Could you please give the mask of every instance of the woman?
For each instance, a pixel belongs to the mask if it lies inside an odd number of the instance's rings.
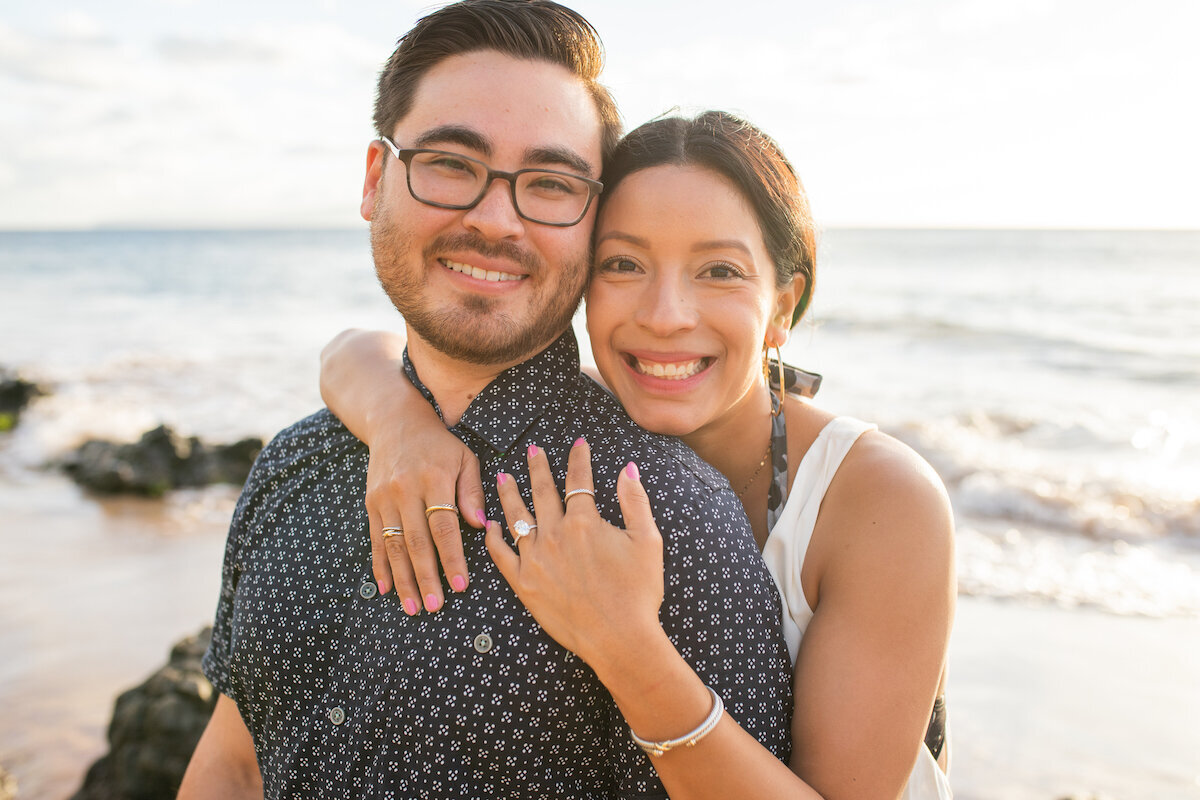
[[[955,593],[950,509],[943,488],[930,467],[908,448],[866,424],[821,410],[800,397],[773,392],[764,378],[765,350],[782,346],[812,293],[814,236],[805,198],[791,167],[771,138],[731,115],[710,111],[693,120],[661,119],[638,128],[622,143],[604,175],[605,192],[595,231],[595,268],[587,297],[588,328],[599,372],[634,420],[649,430],[678,436],[725,475],[741,500],[783,598],[785,634],[796,667],[791,772],[741,730],[680,656],[657,623],[662,595],[662,543],[632,463],[616,486],[627,530],[610,527],[595,511],[586,442],[578,441],[571,455],[565,509],[542,453],[531,447],[530,472],[535,514],[526,509],[511,475],[495,476],[515,547],[505,540],[497,523],[487,522],[487,543],[495,563],[538,622],[564,646],[586,660],[609,689],[672,797],[949,797],[948,783],[940,767],[944,671]],[[427,410],[424,429],[398,429],[423,403],[394,367],[401,343],[382,335],[358,334],[335,340],[324,355],[322,390],[331,408],[372,447],[368,496],[373,533],[403,526],[409,550],[388,543],[398,593],[403,599],[430,586],[431,539],[411,535],[423,508],[455,487],[463,513],[483,506],[472,479],[473,461]],[[465,586],[455,535],[433,535],[449,582],[457,592]],[[396,454],[432,451],[431,466],[404,464]],[[383,549],[375,540],[380,590],[390,588]],[[664,740],[692,738],[694,747],[661,747]]]

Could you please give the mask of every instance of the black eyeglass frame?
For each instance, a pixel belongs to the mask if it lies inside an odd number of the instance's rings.
[[[586,215],[592,203],[603,192],[603,183],[583,176],[563,171],[540,168],[528,168],[509,172],[493,169],[487,164],[477,159],[456,152],[424,148],[410,149],[401,149],[387,137],[381,137],[380,141],[385,144],[396,158],[404,163],[406,168],[406,182],[411,196],[419,202],[434,207],[453,210],[468,210],[478,205],[486,194],[495,178],[503,179],[509,183],[511,201],[518,216],[533,223],[556,227],[570,227],[579,223]],[[453,204],[430,201],[417,196],[411,185],[411,161],[414,156],[424,153],[442,154],[478,164],[486,171],[486,177],[478,195],[472,202],[465,204]],[[522,211],[516,195],[516,183],[519,176],[528,173],[538,173],[558,175],[583,182],[588,190],[588,196],[580,215],[571,222],[550,222],[530,217]]]

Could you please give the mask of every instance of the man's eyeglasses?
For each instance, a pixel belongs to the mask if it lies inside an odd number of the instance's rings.
[[[581,221],[593,200],[604,189],[601,182],[569,173],[543,169],[523,169],[512,172],[494,170],[479,160],[456,153],[429,149],[400,149],[387,137],[380,139],[406,167],[408,188],[413,198],[425,204],[441,208],[463,210],[473,208],[482,200],[493,180],[499,178],[508,181],[514,208],[519,216],[532,222],[567,228]]]

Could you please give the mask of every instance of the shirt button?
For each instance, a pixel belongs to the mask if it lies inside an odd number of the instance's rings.
[[[492,639],[488,634],[484,633],[476,636],[473,642],[474,649],[481,654],[489,652],[492,649],[493,643]]]
[[[377,585],[371,581],[366,581],[360,586],[359,591],[360,595],[365,599],[371,599],[375,597],[378,592]]]
[[[341,725],[345,720],[345,713],[341,707],[333,707],[328,712],[327,716],[331,723],[335,725]]]

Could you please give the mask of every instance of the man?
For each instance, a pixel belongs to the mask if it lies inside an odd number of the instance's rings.
[[[662,528],[667,558],[663,623],[669,635],[742,726],[786,759],[791,672],[779,632],[779,602],[735,496],[723,479],[680,444],[638,430],[609,395],[579,373],[578,353],[569,325],[587,279],[600,163],[617,136],[615,110],[599,83],[600,51],[593,29],[580,16],[547,0],[465,0],[427,16],[403,39],[382,73],[375,119],[380,139],[370,145],[362,211],[370,223],[376,274],[408,325],[407,375],[478,457],[484,474],[524,474],[528,446],[544,448],[561,482],[572,441],[583,435],[591,446],[596,486],[610,486],[628,460],[638,463]],[[646,756],[634,746],[612,700],[587,667],[548,637],[529,616],[492,564],[479,531],[462,529],[471,587],[451,594],[437,612],[411,615],[373,584],[363,497],[367,450],[326,410],[283,431],[261,454],[232,521],[213,643],[203,667],[222,696],[184,779],[183,797],[665,797]],[[493,486],[484,500],[490,520],[503,514]],[[619,520],[615,499],[597,497],[602,515]]]

